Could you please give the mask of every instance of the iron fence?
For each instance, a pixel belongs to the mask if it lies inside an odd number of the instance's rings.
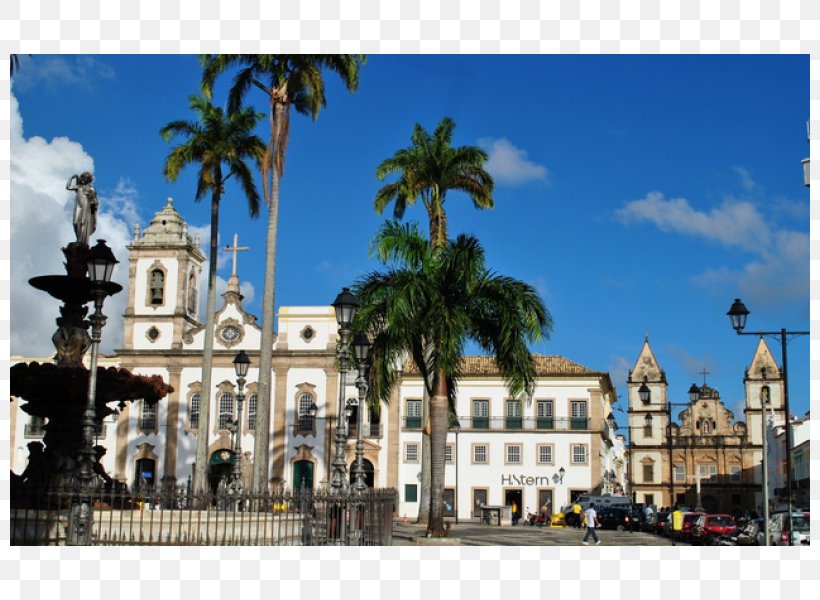
[[[189,494],[184,490],[134,495],[120,491],[80,496],[75,490],[53,490],[35,495],[11,494],[11,545],[70,545],[82,543],[97,545],[240,545],[346,546],[350,545],[387,546],[392,544],[392,527],[397,495],[393,489],[369,489],[361,493],[334,494],[326,490],[273,493],[211,493]],[[91,515],[89,523],[76,515]]]

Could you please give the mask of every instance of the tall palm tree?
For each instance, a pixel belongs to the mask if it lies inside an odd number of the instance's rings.
[[[394,219],[402,219],[408,206],[421,198],[428,215],[430,245],[435,249],[443,247],[447,240],[447,219],[444,204],[448,191],[453,190],[468,194],[476,208],[487,209],[494,207],[492,195],[494,184],[492,177],[484,168],[489,156],[478,147],[470,146],[452,147],[452,141],[455,124],[452,119],[445,116],[431,135],[420,124],[416,124],[411,139],[413,145],[399,150],[390,158],[383,161],[376,169],[377,178],[382,181],[390,175],[398,173],[399,179],[380,188],[375,197],[374,208],[380,215],[392,201]],[[422,437],[422,475],[418,522],[425,523],[429,519],[431,481],[430,476],[429,394],[425,392],[422,405],[422,416],[425,424]]]
[[[448,191],[453,190],[467,193],[476,208],[487,209],[494,207],[492,195],[494,184],[492,177],[484,168],[489,156],[480,148],[473,146],[452,147],[452,140],[455,123],[448,117],[444,117],[431,136],[420,124],[416,124],[411,139],[412,143],[410,147],[398,150],[392,157],[385,160],[377,167],[376,174],[379,180],[384,180],[388,175],[399,173],[399,179],[380,188],[375,196],[374,207],[377,213],[381,214],[390,202],[394,202],[394,219],[402,219],[408,205],[414,204],[420,197],[427,211],[430,231],[430,243],[433,248],[442,248],[447,242],[447,220],[444,205]]]
[[[359,69],[366,58],[362,55],[205,55],[201,57],[203,72],[201,86],[203,94],[210,97],[217,76],[231,68],[239,68],[229,92],[228,101],[228,112],[238,111],[250,87],[261,89],[269,98],[270,139],[261,165],[265,198],[269,208],[266,248],[262,332],[260,347],[260,370],[254,452],[253,487],[255,491],[266,490],[268,481],[268,454],[270,413],[272,351],[273,344],[276,254],[278,230],[279,182],[284,170],[285,153],[289,137],[290,108],[316,119],[321,108],[326,105],[323,71],[330,70],[340,76],[348,91],[355,91],[358,86]]]
[[[390,373],[390,365],[403,354],[409,354],[430,392],[431,460],[431,510],[426,532],[433,537],[446,535],[443,519],[444,461],[450,402],[461,375],[465,344],[471,339],[493,356],[512,396],[533,392],[536,371],[527,344],[549,336],[553,328],[551,316],[534,289],[526,283],[487,271],[483,248],[475,237],[462,234],[433,251],[415,224],[402,225],[393,220],[382,227],[373,242],[372,250],[387,267],[386,271],[370,273],[356,282],[356,293],[360,303],[354,328],[369,334],[374,341],[373,364],[377,372],[371,375],[375,393],[385,402],[398,379]]]
[[[209,193],[211,198],[209,265],[201,399],[196,450],[196,466],[195,477],[197,491],[206,490],[208,459],[207,455],[211,390],[211,375],[213,355],[219,210],[225,183],[231,177],[235,178],[247,199],[251,216],[255,218],[259,214],[260,199],[248,161],[260,166],[265,152],[265,143],[252,132],[261,116],[248,108],[229,115],[201,96],[190,96],[190,108],[199,116],[197,121],[174,120],[161,128],[160,134],[167,142],[179,136],[183,141],[171,150],[164,163],[164,175],[170,181],[175,181],[183,169],[189,165],[200,164],[195,200],[199,201]]]

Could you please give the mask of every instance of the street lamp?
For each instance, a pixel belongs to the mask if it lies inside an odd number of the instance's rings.
[[[368,388],[367,377],[368,360],[371,344],[367,336],[363,334],[355,334],[353,341],[353,347],[358,369],[358,375],[356,382],[359,392],[359,398],[357,412],[357,423],[356,460],[354,470],[355,477],[354,490],[360,493],[366,490],[363,453],[363,447],[362,414]]]
[[[86,260],[90,295],[94,302],[95,311],[89,318],[91,326],[91,351],[87,400],[82,422],[83,444],[78,453],[79,466],[74,476],[73,486],[79,491],[87,493],[96,489],[98,482],[94,469],[96,454],[94,447],[96,408],[97,366],[101,333],[107,319],[102,310],[105,298],[122,290],[122,286],[110,281],[115,266],[118,262],[104,240],[98,240],[96,245],[88,251]],[[75,524],[74,534],[78,543],[90,543],[92,515],[90,498],[84,498],[73,510],[72,518]]]
[[[769,403],[768,387],[763,386],[760,393],[761,411],[762,451],[762,460],[763,510],[764,526],[765,546],[770,545],[769,532],[769,521],[768,470],[768,455],[767,422],[766,407]],[[762,368],[762,375],[765,382],[766,377],[765,368]]]
[[[348,348],[352,322],[358,306],[356,298],[346,286],[333,302],[339,329],[340,340],[337,349],[339,363],[340,381],[335,442],[335,454],[332,464],[332,472],[330,486],[331,493],[337,493],[346,492],[349,488],[346,473],[345,453],[346,439],[344,424],[344,400],[346,384],[346,375],[348,368],[349,349]]]
[[[241,474],[241,440],[242,418],[242,410],[244,398],[244,389],[246,378],[250,364],[250,359],[247,355],[244,350],[240,350],[233,360],[237,382],[238,391],[236,395],[237,405],[237,419],[234,434],[235,438],[234,443],[234,451],[232,465],[232,478],[227,491],[235,497],[243,491],[243,486]]]
[[[458,501],[459,479],[458,474],[459,450],[458,437],[461,430],[461,423],[456,419],[451,428],[455,434],[455,494],[454,501],[455,505],[454,510],[455,523],[458,524],[459,520],[458,513]]]
[[[789,544],[793,545],[792,512],[792,505],[791,436],[791,422],[789,406],[787,365],[787,344],[789,336],[796,337],[810,334],[810,331],[787,331],[784,327],[779,331],[767,331],[747,332],[743,331],[746,325],[747,318],[750,312],[737,297],[727,313],[729,317],[731,324],[737,335],[753,335],[761,337],[768,336],[779,338],[781,346],[783,393],[783,403],[785,414],[786,475],[787,483],[787,500],[789,535]],[[761,417],[764,411],[761,407]]]

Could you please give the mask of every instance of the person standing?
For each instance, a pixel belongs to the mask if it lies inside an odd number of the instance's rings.
[[[684,513],[679,508],[676,503],[673,509],[672,516],[671,514],[672,524],[671,532],[672,538],[672,544],[675,545],[680,535],[682,528],[684,517]]]
[[[595,504],[590,502],[590,507],[585,511],[586,523],[586,533],[582,542],[583,545],[588,545],[588,540],[591,535],[594,540],[596,545],[600,545],[600,542],[595,531],[596,527],[600,526],[595,509]]]
[[[574,521],[574,528],[581,528],[582,524],[582,518],[581,516],[582,512],[582,508],[580,504],[576,500],[572,506],[572,511],[575,516]]]

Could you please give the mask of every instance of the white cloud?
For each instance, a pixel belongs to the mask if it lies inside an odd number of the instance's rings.
[[[759,188],[759,185],[753,179],[749,170],[740,166],[735,166],[731,168],[738,176],[740,180],[740,184],[743,189],[750,192]]]
[[[716,266],[694,277],[694,282],[706,288],[733,288],[741,296],[757,304],[769,306],[806,299],[809,294],[809,238],[807,233],[779,228],[773,219],[765,218],[754,204],[742,201],[727,201],[707,213],[695,210],[684,197],[667,200],[660,192],[651,192],[646,198],[629,202],[615,214],[624,224],[648,222],[663,230],[702,238],[719,243],[729,248],[742,250],[753,256],[741,267]]]
[[[496,181],[511,184],[521,184],[532,181],[548,181],[549,173],[546,167],[537,164],[529,160],[526,151],[515,146],[508,140],[504,138],[482,138],[477,143],[489,153],[489,160],[486,165],[486,169]]]
[[[116,77],[116,72],[112,67],[99,57],[86,55],[82,56],[56,56],[40,55],[27,60],[21,66],[20,70],[15,73],[14,86],[20,89],[30,89],[36,87],[50,89],[55,89],[59,86],[67,85],[87,91],[92,91],[98,88],[97,84],[102,81],[106,82]]]
[[[61,136],[49,141],[39,137],[25,138],[16,98],[11,95],[11,114],[11,251],[15,259],[11,264],[10,282],[11,310],[11,353],[32,356],[51,356],[54,352],[51,338],[56,328],[55,320],[59,315],[59,302],[28,284],[28,279],[34,276],[65,273],[60,248],[75,240],[71,219],[74,195],[64,187],[71,174],[94,170],[94,161],[79,144]],[[113,279],[123,284],[127,278],[127,251],[125,247],[129,240],[130,225],[121,217],[136,214],[136,190],[123,184],[111,195],[99,189],[100,209],[96,231],[92,239],[105,239],[120,262]],[[101,352],[110,352],[121,345],[123,332],[122,316],[126,303],[126,292],[124,291],[106,300],[104,311],[108,319],[102,338]]]
[[[612,354],[610,358],[608,369],[612,382],[616,389],[620,386],[625,386],[632,363],[624,356]]]
[[[661,192],[651,192],[645,198],[629,202],[616,212],[616,216],[625,224],[637,222],[650,222],[663,231],[670,231],[703,237],[729,246],[751,251],[755,251],[770,244],[771,226],[762,216],[754,205],[748,202],[726,202],[707,213],[695,210],[685,198],[666,199]]]

